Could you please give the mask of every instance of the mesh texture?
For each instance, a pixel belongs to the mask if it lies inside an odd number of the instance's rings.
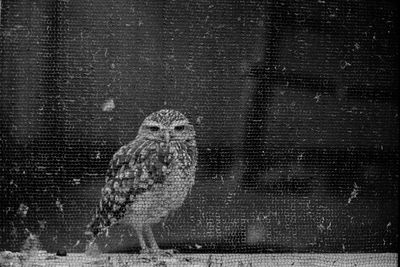
[[[149,114],[163,108],[173,108],[185,114],[195,127],[198,152],[198,164],[195,184],[181,208],[152,229],[161,248],[171,248],[183,253],[277,253],[398,252],[398,172],[399,160],[398,131],[398,10],[393,1],[191,1],[65,1],[4,1],[0,3],[1,62],[0,83],[1,162],[0,175],[0,251],[21,251],[32,245],[51,253],[62,250],[72,253],[84,253],[86,244],[85,229],[95,211],[110,159],[121,146],[133,140],[143,119]],[[116,253],[140,251],[134,231],[128,227],[115,227],[99,244],[102,251]],[[234,256],[222,261],[242,262]],[[30,244],[32,237],[38,240],[36,245]]]

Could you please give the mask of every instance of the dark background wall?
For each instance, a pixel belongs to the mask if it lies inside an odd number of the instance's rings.
[[[173,108],[186,113],[195,125],[198,134],[199,166],[194,189],[182,208],[155,230],[162,244],[178,248],[182,251],[322,251],[326,252],[397,251],[398,241],[398,74],[397,7],[389,1],[303,1],[270,1],[118,1],[1,1],[1,61],[0,84],[1,94],[0,249],[18,250],[29,233],[38,235],[44,249],[51,251],[63,247],[70,251],[83,251],[85,243],[84,232],[98,199],[109,160],[118,147],[134,138],[141,122],[146,115],[161,108]],[[103,241],[109,251],[126,251],[138,245],[127,229],[115,229],[110,238]]]

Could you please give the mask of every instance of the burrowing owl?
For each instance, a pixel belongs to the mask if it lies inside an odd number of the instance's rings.
[[[102,196],[95,217],[90,225],[90,229],[94,236],[103,231],[113,224],[120,223],[132,226],[136,232],[143,253],[157,253],[161,252],[152,233],[151,225],[159,222],[172,211],[180,207],[183,203],[194,183],[197,160],[197,152],[194,128],[183,114],[174,110],[163,109],[148,116],[143,122],[139,129],[138,134],[134,140],[128,144],[121,147],[114,155],[110,163],[110,168],[106,176],[106,184],[102,189]],[[147,237],[148,245],[146,243],[145,237]]]

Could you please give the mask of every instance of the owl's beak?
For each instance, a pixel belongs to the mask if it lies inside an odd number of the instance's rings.
[[[164,138],[166,143],[169,143],[170,139],[170,132],[169,131],[165,131],[164,134]]]

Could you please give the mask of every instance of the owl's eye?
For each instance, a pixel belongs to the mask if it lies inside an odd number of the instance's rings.
[[[184,125],[177,125],[179,126],[175,126],[174,129],[177,131],[183,131],[185,127]]]
[[[157,126],[149,126],[148,129],[153,132],[156,132],[160,130],[161,129]]]

